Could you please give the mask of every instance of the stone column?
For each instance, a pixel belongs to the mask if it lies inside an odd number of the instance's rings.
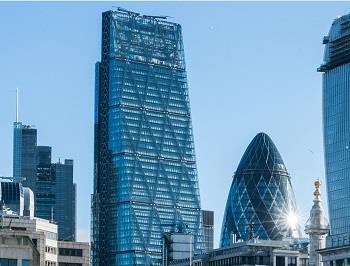
[[[320,191],[321,183],[318,179],[314,184],[316,189],[314,193],[315,198],[314,199],[314,204],[310,212],[310,216],[307,222],[305,229],[305,233],[309,235],[310,244],[309,245],[309,266],[323,266],[322,260],[320,255],[316,251],[317,249],[321,249],[325,247],[324,235],[328,233],[329,229],[328,223],[325,218],[321,202],[321,193]]]

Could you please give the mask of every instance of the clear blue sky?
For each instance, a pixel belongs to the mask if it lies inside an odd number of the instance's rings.
[[[101,27],[101,13],[115,5],[134,10],[141,13],[173,16],[171,20],[182,24],[198,167],[202,207],[215,211],[215,239],[218,243],[224,209],[233,174],[245,149],[257,132],[264,131],[270,135],[280,151],[291,175],[299,209],[306,220],[312,204],[313,181],[317,178],[324,179],[322,132],[321,74],[316,72],[323,55],[322,37],[327,34],[332,21],[337,16],[349,12],[349,3],[343,2],[266,2],[129,2],[87,3],[1,2],[0,10],[0,175],[12,175],[12,124],[15,118],[15,88],[20,87],[20,121],[38,127],[38,145],[52,145],[54,161],[60,158],[73,158],[75,162],[75,180],[78,185],[78,236],[80,240],[89,240],[90,212],[90,197],[93,181],[93,130],[94,64],[100,59]]]

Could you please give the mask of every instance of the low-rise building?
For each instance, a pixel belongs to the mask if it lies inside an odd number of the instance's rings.
[[[69,241],[57,241],[57,225],[43,219],[19,216],[3,211],[0,217],[0,266],[3,262],[10,266],[89,266],[89,244]]]
[[[321,256],[322,258],[323,266],[343,266],[350,265],[350,247],[349,245],[347,246],[330,247],[318,250],[318,252]]]
[[[89,249],[89,243],[82,242],[62,241],[58,241],[58,266],[82,266],[89,265],[90,254]]]
[[[231,246],[223,248],[215,249],[207,254],[185,259],[170,262],[169,265],[176,266],[218,266],[245,265],[274,266],[307,266],[308,264],[307,241],[298,240],[284,241],[262,240],[255,239],[247,241],[236,243]]]
[[[9,231],[5,232],[6,231],[1,231],[0,240],[0,265],[19,266],[33,266],[40,265],[40,255],[34,243],[28,236],[24,236],[23,234]]]

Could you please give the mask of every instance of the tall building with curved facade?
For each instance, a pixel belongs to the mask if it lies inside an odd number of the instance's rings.
[[[350,14],[334,19],[328,35],[323,40],[325,47],[323,64],[319,67],[318,71],[323,72],[323,124],[325,167],[328,199],[328,203],[330,227],[330,234],[327,238],[327,246],[330,247],[349,245],[350,237],[350,135],[350,31]]]
[[[96,64],[95,127],[95,165],[94,192],[92,198],[92,266],[137,265],[164,265],[162,259],[164,235],[168,232],[185,231],[193,236],[193,253],[199,253],[204,250],[200,201],[191,119],[181,26],[167,21],[165,17],[147,16],[119,8],[118,10],[104,12],[102,16],[102,59]]]
[[[227,202],[222,226],[220,247],[225,247],[230,246],[233,242],[241,240],[245,241],[253,238],[257,238],[267,240],[280,240],[286,237],[300,237],[300,229],[296,219],[297,212],[294,194],[291,183],[291,178],[285,166],[281,156],[274,143],[268,135],[264,133],[258,133],[250,143],[243,156],[234,175]]]

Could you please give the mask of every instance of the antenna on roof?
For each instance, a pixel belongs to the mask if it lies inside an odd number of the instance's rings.
[[[16,92],[16,123],[20,122],[19,121],[19,90],[17,87]]]

